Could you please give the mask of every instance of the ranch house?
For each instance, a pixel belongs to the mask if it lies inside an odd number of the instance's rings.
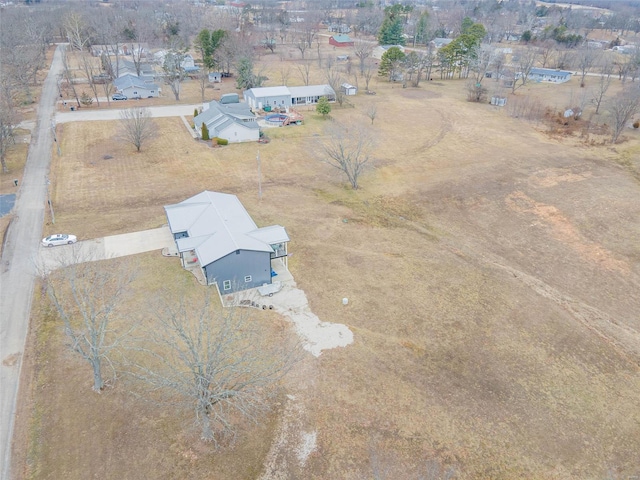
[[[559,70],[543,68],[532,68],[528,76],[530,80],[538,82],[561,83],[565,83],[571,79],[571,72]]]
[[[249,105],[252,110],[261,110],[268,106],[272,109],[288,109],[292,106],[309,105],[313,105],[317,103],[320,97],[326,97],[331,102],[335,101],[336,93],[330,85],[308,85],[310,86],[290,87],[283,86],[271,87],[259,87],[243,91],[243,95],[245,102]]]
[[[209,191],[205,191],[174,205],[164,206],[171,232],[175,240],[177,248],[184,266],[200,268],[208,285],[216,285],[222,295],[272,283],[272,274],[274,267],[287,269],[287,246],[289,238],[283,226],[276,225],[258,228],[237,197],[233,195]]]

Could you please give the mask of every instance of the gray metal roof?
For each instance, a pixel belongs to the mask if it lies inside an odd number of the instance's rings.
[[[242,95],[246,97],[247,92],[250,92],[254,98],[258,98],[276,96],[286,96],[290,95],[290,89],[285,86],[277,86],[273,87],[258,87],[247,90]]]
[[[572,74],[571,72],[567,71],[553,69],[543,68],[531,68],[530,73],[530,74],[545,75],[551,75],[568,76]]]
[[[188,237],[178,239],[176,243],[180,252],[195,250],[201,265],[205,266],[237,250],[272,252],[271,244],[290,240],[283,227],[279,226],[265,227],[259,230],[236,196],[217,192],[205,191],[179,203],[164,207],[172,233],[188,232]]]
[[[301,97],[324,96],[335,96],[335,92],[331,86],[327,84],[323,85],[315,85],[292,87],[289,88],[292,97],[297,98]]]
[[[149,90],[158,90],[158,85],[151,83],[147,83],[142,79],[132,74],[126,74],[119,77],[112,82],[120,90],[131,87],[137,88],[141,88]]]
[[[222,104],[214,100],[209,103],[208,109],[194,118],[194,125],[199,129],[204,121],[211,134],[213,129],[220,130],[233,122],[251,129],[260,129],[256,121],[256,117],[251,111],[249,106],[245,103]]]

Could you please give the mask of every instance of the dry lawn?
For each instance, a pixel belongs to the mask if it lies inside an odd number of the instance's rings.
[[[179,119],[157,119],[160,135],[139,154],[116,138],[116,123],[65,124],[61,134],[64,157],[54,159],[56,228],[88,238],[154,227],[165,223],[162,207],[206,189],[237,194],[258,225],[284,224],[292,239],[290,269],[321,320],[346,324],[355,332],[355,344],[304,362],[287,389],[304,408],[299,423],[318,432],[318,448],[303,464],[295,459],[295,444],[281,450],[282,478],[371,478],[373,464],[385,467],[391,478],[417,478],[428,462],[455,469],[460,479],[594,479],[640,475],[640,315],[640,186],[638,182],[640,133],[629,129],[626,141],[615,147],[594,146],[579,137],[548,137],[543,126],[514,120],[490,106],[465,103],[462,83],[434,81],[414,89],[375,80],[370,87],[377,96],[357,95],[351,107],[336,108],[328,121],[307,110],[305,126],[267,130],[272,142],[215,148],[192,140]],[[193,439],[176,416],[130,401],[119,384],[99,397],[89,392],[88,369],[63,350],[61,334],[39,299],[32,336],[31,414],[21,425],[30,434],[26,478],[256,478],[276,432],[276,412],[257,428],[247,429],[234,448],[214,453]],[[349,190],[338,173],[318,160],[325,123],[371,124],[363,111],[371,101],[378,105],[378,117],[370,128],[377,141],[374,153],[376,167],[362,175],[360,191]],[[142,256],[139,292],[172,283],[185,275],[172,261],[150,254]],[[539,85],[550,104],[561,103],[575,87],[575,81],[554,91]],[[257,201],[256,150],[262,158],[264,199]],[[274,55],[266,71],[276,79],[280,62]]]

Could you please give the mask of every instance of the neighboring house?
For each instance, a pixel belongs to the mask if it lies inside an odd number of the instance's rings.
[[[92,45],[90,48],[91,55],[95,57],[99,57],[105,54],[109,56],[118,54],[119,55],[125,55],[123,50],[122,45]]]
[[[292,87],[281,86],[273,87],[262,87],[249,89],[243,92],[243,96],[246,103],[254,110],[262,110],[266,105],[272,108],[287,109],[294,105],[312,105],[317,103],[320,97],[327,97],[329,101],[335,101],[335,91],[328,85],[308,85],[310,86]]]
[[[348,25],[344,24],[332,24],[328,26],[328,30],[329,32],[333,32],[341,34],[346,34],[351,32],[351,28]]]
[[[210,72],[208,75],[208,81],[211,83],[220,83],[222,82],[221,77],[222,79],[222,75],[221,72]]]
[[[117,78],[113,82],[114,86],[118,92],[123,94],[129,98],[145,98],[158,97],[160,90],[157,84],[147,82],[144,79],[131,74],[127,74]]]
[[[195,67],[195,63],[194,59],[191,54],[185,54],[182,59],[181,63],[181,67],[186,71],[189,68],[193,68]]]
[[[623,45],[621,46],[614,46],[611,50],[624,54],[632,54],[636,52],[637,52],[640,47],[636,45]]]
[[[169,226],[173,235],[184,266],[192,262],[201,269],[208,285],[216,285],[221,294],[231,293],[272,283],[272,262],[279,262],[287,268],[287,245],[290,239],[284,227],[278,225],[258,228],[237,197],[233,195],[208,191],[204,191],[177,204],[164,206]]]
[[[334,35],[329,38],[329,44],[338,47],[345,47],[354,46],[354,41],[347,35],[341,34],[339,35]]]
[[[203,105],[203,112],[194,118],[194,124],[197,132],[200,134],[202,130],[202,123],[206,124],[210,138],[218,138],[226,139],[229,143],[236,143],[252,141],[257,141],[260,137],[260,132],[256,117],[251,111],[249,107],[246,103],[238,103],[222,104],[214,99],[213,101]]]
[[[343,83],[341,86],[341,89],[344,94],[348,96],[352,96],[357,94],[357,87],[347,83]]]
[[[112,63],[115,76],[120,77],[128,74],[136,76],[145,77],[145,81],[153,80],[153,76],[155,75],[155,71],[151,65],[147,63],[140,63],[139,66],[140,71],[140,75],[138,75],[135,63],[131,60],[120,58],[116,64]]]
[[[447,38],[434,38],[430,43],[434,48],[439,49],[449,44],[453,41],[453,39]]]
[[[565,83],[571,79],[571,72],[559,70],[542,68],[532,68],[528,76],[528,79],[533,81],[540,82],[561,83]]]
[[[402,52],[406,51],[404,47],[400,45],[379,45],[373,49],[371,56],[376,59],[380,60],[385,52],[390,48],[393,47],[398,47]]]

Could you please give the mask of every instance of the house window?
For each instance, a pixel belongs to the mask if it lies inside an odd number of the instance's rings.
[[[241,254],[240,253],[240,250],[236,250],[235,253],[237,255]]]
[[[231,289],[231,280],[225,280],[223,283],[223,290],[225,290],[226,291]]]
[[[136,95],[139,93],[136,91],[134,91],[133,94]]]
[[[244,277],[245,284],[246,283],[248,283],[252,282],[252,276],[250,275],[248,275]]]

